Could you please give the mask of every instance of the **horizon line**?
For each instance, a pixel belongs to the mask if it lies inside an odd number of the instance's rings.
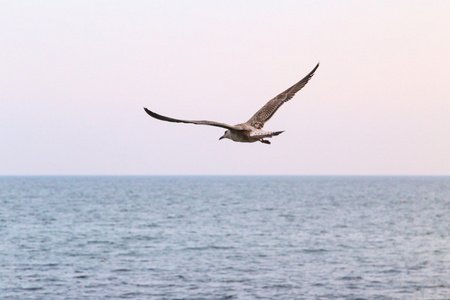
[[[70,177],[221,177],[243,176],[248,177],[296,177],[448,177],[450,174],[0,174],[0,177]]]

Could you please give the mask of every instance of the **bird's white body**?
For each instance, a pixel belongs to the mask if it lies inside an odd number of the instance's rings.
[[[284,131],[272,132],[265,131],[243,124],[239,124],[235,126],[242,125],[248,128],[245,130],[227,130],[224,134],[219,140],[225,138],[232,140],[236,142],[251,143],[259,141],[263,141],[264,138],[269,138],[280,134]],[[265,141],[266,144],[269,141]]]

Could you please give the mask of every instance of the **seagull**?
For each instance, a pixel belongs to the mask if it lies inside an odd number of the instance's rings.
[[[182,123],[187,123],[199,125],[206,125],[224,128],[227,129],[224,134],[218,140],[227,139],[237,142],[251,143],[259,141],[266,144],[270,144],[270,141],[266,139],[280,134],[285,131],[263,131],[262,129],[264,125],[284,103],[292,99],[297,92],[305,86],[312,77],[319,66],[319,62],[311,72],[298,82],[274,98],[269,101],[250,118],[247,122],[235,125],[230,125],[223,123],[213,121],[199,120],[187,120],[177,119],[160,115],[144,107],[145,112],[152,117],[164,121]]]

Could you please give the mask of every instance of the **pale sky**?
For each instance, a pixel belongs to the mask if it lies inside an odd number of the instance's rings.
[[[450,1],[208,1],[78,1],[0,1],[0,175],[193,174],[397,175],[450,175]],[[225,132],[221,128],[162,122],[147,116],[142,107],[176,118],[213,120],[233,124],[245,122],[266,102],[305,76],[318,62],[322,63],[312,80],[265,125],[264,129],[271,131],[286,130],[268,145],[260,143],[247,144],[218,139]]]

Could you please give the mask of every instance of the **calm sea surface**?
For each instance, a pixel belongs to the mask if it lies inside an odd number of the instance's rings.
[[[200,176],[130,177],[0,177],[0,299],[313,299],[450,299],[450,177],[277,177]]]

